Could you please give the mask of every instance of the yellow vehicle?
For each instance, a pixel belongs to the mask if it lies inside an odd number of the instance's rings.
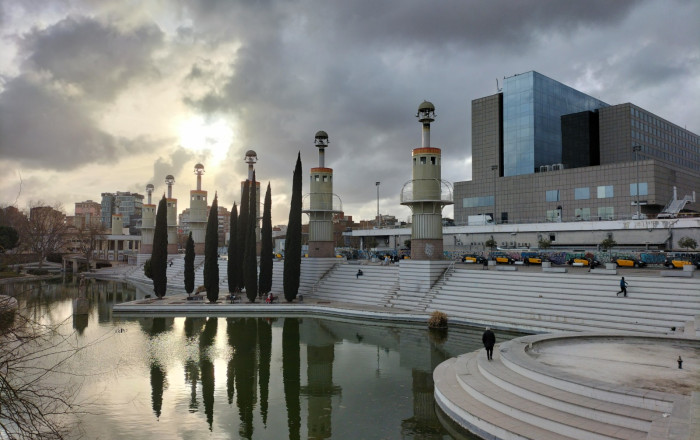
[[[500,264],[513,264],[515,263],[515,259],[506,254],[502,253],[492,253],[490,257],[493,260]]]
[[[545,257],[541,255],[530,255],[532,256],[528,256],[524,257],[524,264],[528,265],[531,264],[540,264],[544,261],[548,261],[549,260]]]
[[[646,266],[646,263],[636,258],[629,256],[623,256],[615,258],[614,262],[620,267],[642,267]]]
[[[586,258],[572,258],[568,260],[568,264],[573,266],[596,267],[600,265],[600,262],[597,260],[590,260]]]
[[[669,268],[677,268],[682,269],[686,265],[694,265],[700,269],[700,259],[696,258],[677,256],[678,257],[668,257],[664,265]]]

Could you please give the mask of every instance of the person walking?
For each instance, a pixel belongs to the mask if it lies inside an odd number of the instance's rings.
[[[616,293],[618,297],[620,293],[623,293],[623,297],[627,297],[627,289],[628,283],[626,282],[624,277],[622,277],[620,281],[620,291]]]
[[[482,341],[486,350],[488,360],[492,360],[493,350],[495,343],[496,339],[494,334],[489,327],[486,327],[484,332],[482,336]]]

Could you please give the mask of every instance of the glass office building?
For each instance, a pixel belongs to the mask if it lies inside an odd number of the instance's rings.
[[[514,176],[534,173],[542,166],[560,164],[562,160],[561,116],[584,111],[591,111],[609,105],[601,101],[531,70],[525,73],[506,78],[504,82],[503,93],[503,176]]]

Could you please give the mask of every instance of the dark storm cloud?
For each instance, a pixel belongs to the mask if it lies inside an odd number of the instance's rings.
[[[113,99],[133,78],[143,75],[159,75],[151,60],[152,52],[163,44],[163,35],[159,28],[152,24],[143,25],[127,31],[123,31],[113,26],[104,24],[94,19],[85,17],[68,17],[45,29],[36,29],[22,37],[20,48],[25,60],[23,68],[32,71],[50,73],[52,79],[76,86],[85,93],[85,97],[102,101]]]
[[[119,142],[113,137],[96,128],[94,122],[87,117],[81,104],[23,78],[16,78],[5,84],[5,90],[0,96],[0,151],[4,158],[17,159],[31,167],[51,169],[73,169],[85,163],[94,162],[106,163],[115,160],[120,151]]]
[[[64,170],[74,169],[88,163],[107,163],[117,161],[122,154],[143,152],[161,142],[148,139],[128,139],[117,137],[100,129],[96,117],[104,105],[111,105],[113,99],[135,78],[156,74],[150,55],[162,42],[162,33],[152,25],[144,25],[125,32],[91,18],[81,17],[68,17],[44,29],[35,28],[30,32],[16,39],[19,43],[19,56],[23,61],[20,74],[6,82],[0,97],[0,150],[6,158],[16,159],[29,168]]]

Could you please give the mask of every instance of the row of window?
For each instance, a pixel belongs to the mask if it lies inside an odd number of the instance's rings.
[[[314,181],[318,182],[320,181],[325,182],[331,182],[332,180],[332,175],[323,175],[321,180],[321,176],[319,175],[312,175],[311,178],[312,181],[316,180]]]
[[[633,107],[630,107],[630,115],[653,126],[659,127],[664,130],[671,133],[678,138],[686,140],[696,144],[700,144],[700,137],[694,135],[673,125],[663,121],[650,114]]]
[[[641,144],[642,152],[650,156],[688,168],[696,171],[700,171],[700,159],[700,155],[697,155],[685,150],[679,150],[678,154],[684,157],[682,157],[672,154],[664,150],[668,149],[668,145],[665,143],[663,149],[651,148],[645,144],[658,144],[655,139],[642,135],[639,136],[634,130],[632,134],[632,139],[638,139],[638,142],[634,141],[632,145]]]
[[[637,196],[637,188],[639,188],[639,195],[648,195],[648,186],[647,182],[629,183],[629,196]],[[597,186],[596,191],[597,198],[600,199],[610,198],[614,197],[614,185],[604,185],[602,186]],[[586,200],[590,199],[590,188],[587,187],[574,188],[574,200]],[[547,190],[545,196],[545,200],[548,202],[557,202],[561,200],[560,195],[560,190]]]
[[[610,220],[614,219],[614,207],[597,207],[597,220]],[[591,208],[575,208],[575,220],[580,221],[587,221],[591,220]],[[561,209],[546,210],[546,221],[553,222],[561,221]]]
[[[415,166],[418,162],[417,159],[420,159],[420,164],[427,164],[428,160],[427,156],[421,156],[418,158],[414,157],[413,159],[413,163]],[[439,159],[435,156],[430,156],[429,160],[431,165],[438,165],[439,163]]]

